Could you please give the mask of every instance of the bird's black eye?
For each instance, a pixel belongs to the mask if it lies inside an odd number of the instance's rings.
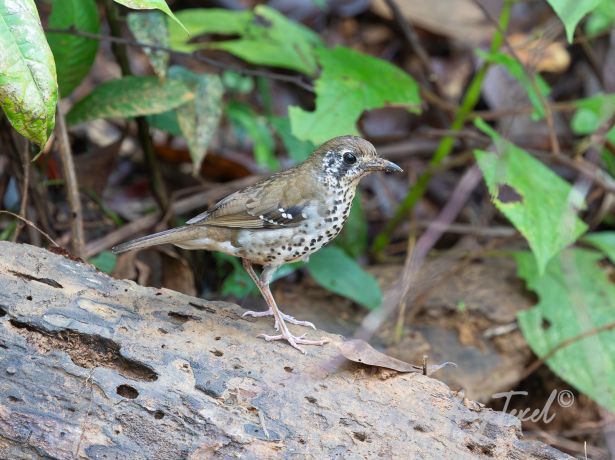
[[[357,159],[355,155],[353,153],[349,152],[345,152],[343,158],[343,159],[346,164],[351,164],[349,165],[356,163]]]

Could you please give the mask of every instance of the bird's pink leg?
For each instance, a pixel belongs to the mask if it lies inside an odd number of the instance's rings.
[[[310,340],[304,338],[305,334],[301,336],[296,336],[292,335],[285,323],[283,314],[279,310],[269,288],[269,284],[273,273],[276,267],[265,267],[260,278],[257,277],[249,262],[244,259],[244,266],[259,289],[269,307],[267,313],[271,312],[275,319],[276,328],[281,334],[271,336],[264,334],[258,336],[263,337],[266,341],[285,340],[293,347],[305,354],[305,351],[299,346],[300,344],[315,345],[323,345],[329,341],[325,340]],[[266,315],[257,315],[261,317]]]
[[[275,316],[275,331],[279,331],[279,323],[273,312],[272,308],[270,306],[269,309],[265,311],[248,311],[242,314],[242,317],[248,316],[256,317]],[[293,316],[285,314],[278,309],[279,313],[284,320],[292,324],[300,325],[306,327],[310,327],[316,330],[314,324],[308,321],[297,320]],[[259,278],[256,274],[250,262],[246,259],[242,259],[242,263],[245,269],[262,294],[262,291],[259,285],[261,282]],[[264,293],[262,297],[265,297]]]

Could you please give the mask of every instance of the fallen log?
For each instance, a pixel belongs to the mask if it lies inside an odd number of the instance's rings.
[[[338,352],[343,337],[311,330],[309,336],[328,338],[331,342],[322,348],[309,347],[306,356],[282,342],[268,343],[255,336],[270,332],[271,320],[242,319],[239,305],[193,298],[170,290],[142,287],[130,281],[113,279],[91,266],[32,246],[0,242],[0,458],[114,459],[297,458],[511,458],[561,459],[570,457],[542,443],[521,440],[520,421],[509,415],[466,404],[437,379],[417,374],[401,374],[346,361]]]

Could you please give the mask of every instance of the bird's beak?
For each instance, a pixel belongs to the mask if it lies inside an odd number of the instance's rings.
[[[375,158],[367,163],[364,168],[369,171],[374,171],[395,172],[403,172],[403,169],[396,164],[390,161],[386,160],[382,158]]]

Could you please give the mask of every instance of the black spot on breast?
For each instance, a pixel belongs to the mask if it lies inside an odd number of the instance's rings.
[[[314,245],[312,244],[316,243],[316,239],[311,239],[310,244]]]

